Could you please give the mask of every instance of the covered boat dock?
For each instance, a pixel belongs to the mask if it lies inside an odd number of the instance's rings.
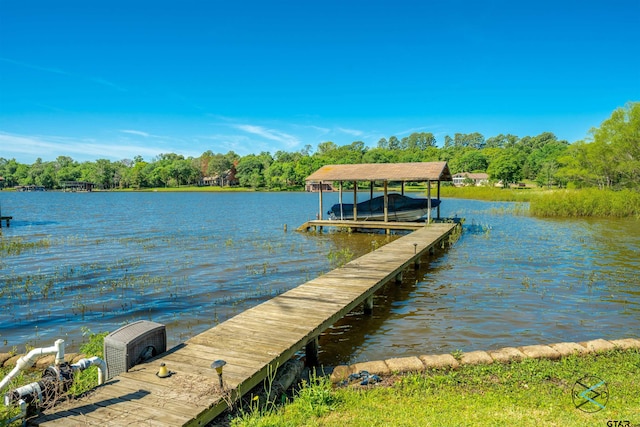
[[[401,192],[404,196],[405,184],[409,182],[427,182],[428,213],[426,223],[431,223],[431,199],[432,183],[436,181],[436,199],[440,201],[440,182],[445,181],[452,181],[452,176],[449,170],[447,162],[416,162],[414,163],[398,163],[339,165],[328,165],[324,166],[306,178],[306,184],[339,183],[339,203],[343,204],[343,182],[353,182],[353,203],[354,207],[353,220],[345,221],[323,221],[323,185],[318,185],[319,191],[319,211],[317,218],[319,224],[313,224],[313,220],[305,225],[343,225],[348,226],[352,223],[363,223],[358,218],[357,210],[358,198],[358,183],[365,182],[370,182],[370,195],[372,199],[375,183],[382,183],[384,195],[384,220],[375,228],[395,228],[389,220],[388,203],[388,189],[389,183],[401,183]],[[440,219],[440,208],[438,204],[436,216]]]

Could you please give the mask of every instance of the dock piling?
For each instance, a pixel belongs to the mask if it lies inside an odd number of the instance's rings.
[[[373,295],[367,297],[364,302],[364,312],[366,315],[370,315],[373,313],[373,309],[374,301]]]
[[[319,349],[318,337],[314,337],[305,345],[306,365],[309,367],[319,366],[319,359],[318,355]]]

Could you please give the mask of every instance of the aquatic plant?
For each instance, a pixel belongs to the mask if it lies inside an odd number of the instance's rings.
[[[26,251],[42,248],[47,248],[51,246],[51,241],[48,239],[44,239],[33,241],[26,241],[22,238],[18,237],[4,237],[0,232],[0,255],[7,256],[19,255]]]
[[[339,250],[330,250],[327,256],[329,260],[332,267],[335,268],[340,267],[344,265],[353,259],[355,254],[348,248],[344,248]]]
[[[530,204],[530,213],[535,216],[546,217],[635,217],[640,219],[640,192],[629,190],[614,191],[610,190],[589,189],[576,190],[560,190],[546,193],[542,196],[532,200]]]
[[[546,191],[531,189],[527,190],[507,189],[483,186],[479,187],[469,186],[463,187],[443,186],[441,189],[441,197],[448,197],[492,201],[519,202],[528,202],[535,198],[541,193]]]

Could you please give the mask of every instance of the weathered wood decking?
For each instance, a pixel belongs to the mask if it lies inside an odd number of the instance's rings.
[[[31,425],[52,426],[115,426],[134,425],[157,426],[203,426],[222,412],[227,406],[218,384],[217,374],[210,366],[214,360],[222,359],[227,362],[223,372],[225,388],[235,395],[246,393],[264,379],[270,370],[282,364],[303,348],[313,349],[320,334],[361,303],[371,302],[372,295],[386,283],[397,278],[404,270],[418,261],[420,257],[447,239],[456,226],[453,222],[425,226],[341,267],[297,287],[240,314],[194,337],[147,363],[136,366],[98,388],[87,397],[57,406],[44,415],[31,421]],[[164,362],[173,375],[167,378],[156,377],[160,362]]]

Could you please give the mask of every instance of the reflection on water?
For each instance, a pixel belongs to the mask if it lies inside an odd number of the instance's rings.
[[[145,318],[166,324],[170,346],[184,340],[248,308],[330,270],[330,255],[345,248],[359,256],[386,242],[386,236],[338,233],[308,234],[285,232],[314,217],[317,210],[317,194],[297,193],[0,193],[1,208],[15,218],[10,229],[3,228],[4,236],[49,243],[17,255],[2,254],[0,261],[0,352],[27,345],[48,345],[59,337],[72,344],[81,340],[82,326],[95,331],[113,330],[127,322]],[[419,269],[406,272],[402,285],[389,284],[376,296],[374,314],[369,317],[356,309],[320,338],[322,364],[331,364],[457,350],[486,349],[500,346],[630,336],[640,328],[640,291],[636,278],[640,269],[640,229],[636,220],[542,220],[514,214],[514,204],[445,199],[441,208],[443,216],[466,217],[465,230],[460,240],[451,248],[427,257]],[[337,194],[325,194],[325,206],[337,202]]]

